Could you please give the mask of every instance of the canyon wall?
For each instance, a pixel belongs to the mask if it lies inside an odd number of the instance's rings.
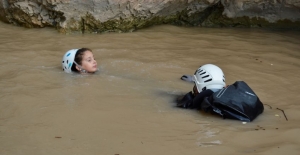
[[[165,24],[169,24],[189,26],[214,27],[262,27],[296,29],[300,29],[300,0],[0,0],[0,20],[7,23],[30,28],[35,27],[53,27],[63,33],[75,32],[88,33],[97,33],[113,31],[114,32],[126,32],[154,25]]]

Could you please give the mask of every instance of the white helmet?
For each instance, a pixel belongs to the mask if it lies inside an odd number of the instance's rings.
[[[62,62],[62,68],[65,72],[70,73],[73,71],[71,70],[75,57],[76,53],[78,49],[73,49],[68,51],[67,51],[63,57]]]
[[[217,66],[212,64],[206,64],[202,66],[201,65],[199,69],[197,69],[194,75],[194,81],[196,85],[198,92],[200,92],[207,89],[221,89],[226,85],[225,82],[225,77],[222,70]]]

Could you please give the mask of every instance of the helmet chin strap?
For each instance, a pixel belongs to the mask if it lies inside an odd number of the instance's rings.
[[[87,73],[87,71],[86,70],[82,68],[82,66],[78,64],[74,61],[74,63],[75,63],[77,67],[79,67],[80,72],[83,73]]]

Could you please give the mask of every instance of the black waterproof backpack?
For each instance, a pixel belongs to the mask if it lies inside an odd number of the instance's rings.
[[[205,98],[201,105],[201,109],[207,112],[214,112],[220,115],[224,118],[236,119],[239,120],[249,122],[254,120],[257,116],[263,112],[264,108],[264,107],[262,103],[257,96],[249,86],[243,81],[236,81],[235,83],[214,93],[214,94],[209,97]]]

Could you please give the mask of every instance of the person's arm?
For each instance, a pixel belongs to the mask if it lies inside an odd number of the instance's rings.
[[[191,108],[192,106],[192,104],[194,96],[192,92],[190,92],[188,93],[182,97],[177,99],[177,107],[186,108]]]
[[[194,95],[192,92],[190,92],[185,95],[181,98],[177,100],[177,107],[192,109],[201,109],[201,104],[203,101],[205,97],[207,97],[211,96],[214,92],[212,90],[208,89],[206,90],[201,92],[195,96]]]
[[[192,102],[192,107],[200,110],[201,108],[201,104],[203,101],[205,97],[207,97],[211,96],[214,92],[212,90],[208,89],[206,90],[205,90],[196,95]]]

